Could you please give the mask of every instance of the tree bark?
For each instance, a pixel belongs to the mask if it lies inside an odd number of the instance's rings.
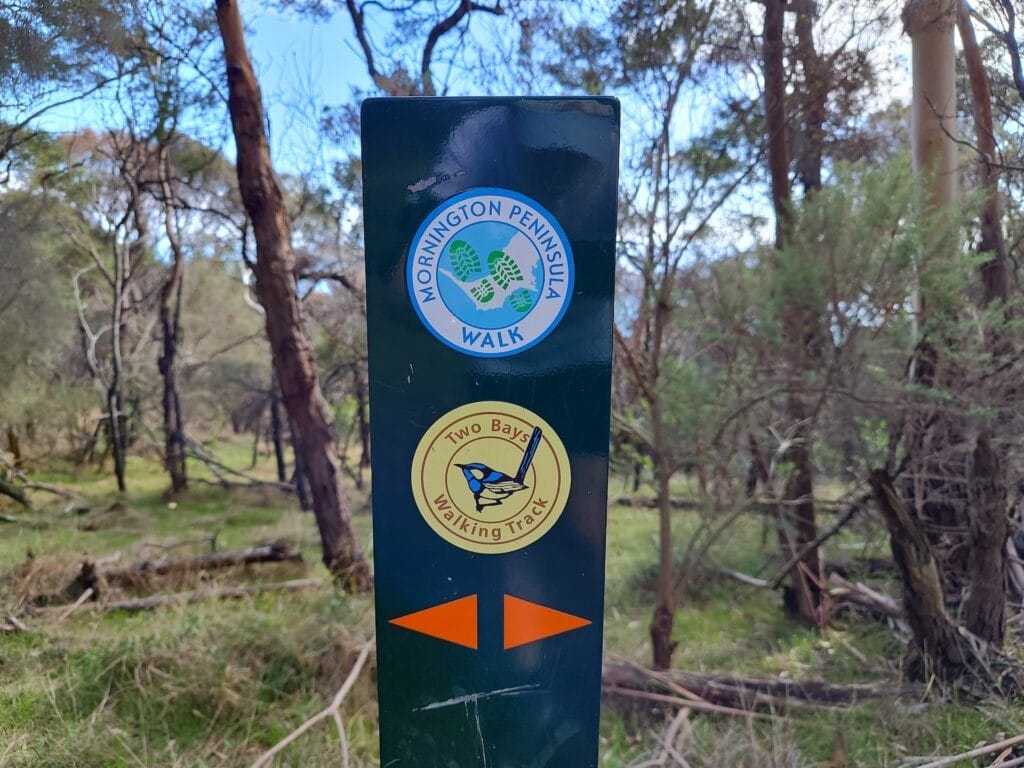
[[[288,418],[289,434],[293,448],[294,463],[291,483],[295,488],[300,507],[304,512],[312,509],[311,493],[305,465],[305,458],[298,441],[298,431],[293,419]]]
[[[242,200],[253,226],[257,250],[255,267],[256,293],[265,311],[266,329],[279,378],[285,409],[297,427],[296,444],[304,459],[323,550],[323,560],[330,571],[350,589],[369,590],[373,582],[371,571],[355,532],[350,512],[344,501],[334,432],[317,378],[314,351],[304,331],[296,289],[290,224],[279,180],[273,170],[264,122],[265,116],[259,87],[246,46],[242,22],[236,0],[216,0],[217,21],[224,44],[230,115],[237,146],[237,170]]]
[[[162,146],[157,159],[160,169],[160,181],[165,230],[170,246],[172,261],[160,293],[159,313],[162,343],[158,364],[163,384],[162,403],[164,440],[165,444],[164,461],[170,480],[170,493],[175,494],[187,489],[187,473],[183,418],[176,378],[176,358],[181,332],[180,321],[185,258],[175,219],[167,148]]]
[[[274,451],[278,481],[282,483],[288,482],[287,473],[287,465],[285,455],[283,435],[283,422],[281,412],[281,405],[280,386],[275,366],[272,372],[270,407],[271,425],[271,437]]]
[[[968,589],[963,604],[961,620],[970,632],[997,647],[1002,647],[1005,631],[1006,582],[1007,572],[1006,544],[1009,534],[1006,477],[999,455],[993,448],[991,435],[985,432],[978,436],[973,454],[970,477]]]

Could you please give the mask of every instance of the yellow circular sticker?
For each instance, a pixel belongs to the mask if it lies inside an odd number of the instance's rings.
[[[427,523],[442,539],[464,550],[488,554],[512,553],[540,539],[554,526],[565,508],[571,483],[569,459],[562,442],[551,426],[530,410],[506,402],[482,401],[455,408],[436,421],[421,438],[414,456],[411,474],[413,493],[418,509]]]

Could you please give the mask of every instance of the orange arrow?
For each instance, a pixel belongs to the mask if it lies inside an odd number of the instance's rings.
[[[592,624],[589,620],[514,597],[506,594],[504,598],[504,646],[506,650],[583,627]]]
[[[389,620],[389,623],[410,630],[475,650],[478,646],[477,627],[477,595],[472,595]]]

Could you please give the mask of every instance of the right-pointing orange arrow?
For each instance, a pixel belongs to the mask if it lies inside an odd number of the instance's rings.
[[[583,627],[592,624],[589,620],[505,594],[504,599],[504,646],[506,650]]]
[[[442,640],[467,647],[475,650],[478,646],[477,623],[477,595],[472,595],[389,620],[391,624]]]

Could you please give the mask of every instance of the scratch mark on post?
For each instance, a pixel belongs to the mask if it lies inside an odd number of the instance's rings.
[[[414,711],[427,711],[476,702],[482,700],[504,696],[515,696],[539,689],[540,684],[532,684],[500,689],[494,691],[473,693],[434,703],[418,708]]]
[[[479,698],[473,700],[473,705],[475,713],[476,727],[480,741],[482,762],[482,768],[487,768],[488,764],[487,757],[487,751],[486,744],[482,730],[479,707]]]

